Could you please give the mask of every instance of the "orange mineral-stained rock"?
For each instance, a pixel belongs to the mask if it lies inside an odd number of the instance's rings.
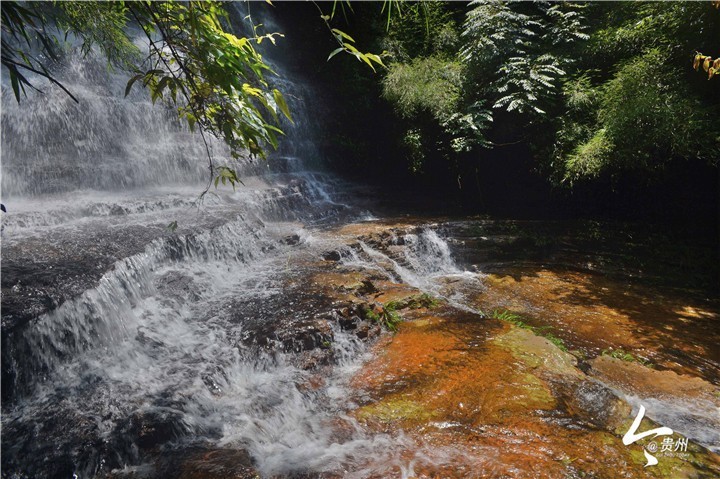
[[[408,464],[415,477],[480,478],[517,478],[596,477],[713,477],[720,469],[715,457],[705,451],[693,458],[711,473],[700,472],[692,462],[666,461],[663,469],[645,470],[643,459],[635,449],[623,445],[620,434],[612,432],[630,419],[630,407],[607,388],[595,382],[576,367],[576,359],[547,340],[523,329],[445,306],[416,314],[414,319],[404,322],[394,336],[387,336],[376,345],[374,358],[352,379],[359,405],[351,414],[369,430],[403,436],[405,440],[398,454]],[[398,465],[376,464],[369,469],[389,468],[373,477],[387,477]]]

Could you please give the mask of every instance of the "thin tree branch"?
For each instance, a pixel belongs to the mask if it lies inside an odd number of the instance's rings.
[[[196,118],[200,118],[188,95],[183,83],[181,82],[167,62],[159,49],[140,21],[137,15],[130,6],[128,9],[142,29],[150,43],[150,47],[155,51],[157,55],[166,67],[173,78],[180,87],[180,91],[185,98],[188,106],[192,111]],[[201,199],[207,191],[209,191],[214,177],[215,167],[207,140],[205,136],[202,123],[199,128],[208,159],[209,165],[209,179],[207,187],[201,195]],[[174,56],[179,65],[182,64],[181,60],[175,53]],[[189,84],[193,84],[193,80],[188,77]],[[157,24],[157,22],[153,17],[153,21]]]
[[[18,62],[3,56],[2,63],[14,65],[16,68],[19,67],[27,70],[37,74],[48,79],[52,83],[60,87],[71,99],[77,103],[80,103],[76,97],[64,86],[58,81],[48,74],[44,72],[31,67],[23,63]],[[29,84],[32,87],[38,91],[41,91],[36,88]]]

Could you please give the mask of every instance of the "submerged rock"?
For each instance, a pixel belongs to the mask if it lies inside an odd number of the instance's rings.
[[[700,378],[678,374],[674,371],[653,369],[639,363],[626,361],[606,356],[601,356],[590,361],[589,375],[618,390],[636,405],[641,404],[646,407],[648,416],[699,443],[708,445],[715,453],[720,451],[720,388]]]
[[[566,409],[569,414],[582,420],[593,426],[605,429],[612,432],[616,431],[620,426],[625,425],[631,415],[632,409],[630,405],[604,384],[593,380],[584,379],[579,382],[561,382],[555,385],[564,400]]]
[[[156,449],[168,442],[184,436],[188,433],[183,424],[183,412],[169,408],[154,408],[149,410],[137,411],[129,417],[123,433],[127,438],[141,450],[147,450]]]
[[[288,353],[299,353],[329,346],[334,339],[332,329],[328,321],[324,319],[309,319],[292,322],[282,325],[267,325],[247,330],[242,338],[242,343],[247,346],[257,346],[267,349],[276,349]]]
[[[294,234],[285,237],[282,242],[287,245],[293,246],[297,245],[301,242],[301,238],[298,234]]]
[[[169,272],[155,279],[155,285],[158,291],[162,293],[164,297],[172,299],[181,303],[197,301],[200,297],[195,279],[178,271],[169,271]]]
[[[670,370],[656,370],[636,362],[622,360],[605,355],[602,355],[588,362],[591,367],[589,374],[630,394],[660,398],[682,398],[706,401],[714,404],[720,409],[720,388],[700,378],[686,375],[682,375]]]
[[[246,451],[241,449],[217,449],[202,453],[190,458],[183,463],[181,468],[181,472],[177,479],[255,479],[259,476],[253,465],[252,459]]]
[[[570,378],[580,378],[584,375],[576,367],[576,359],[570,354],[563,351],[547,339],[525,329],[512,327],[508,332],[493,339],[494,343],[508,349],[516,357],[521,360],[538,374],[545,374],[550,373],[554,375]]]
[[[414,320],[403,323],[396,335],[378,343],[375,358],[353,379],[361,406],[352,414],[369,429],[403,435],[412,439],[405,456],[414,457],[413,469],[416,477],[472,477],[471,471],[493,471],[488,477],[537,478],[573,477],[644,477],[652,471],[645,469],[640,445],[636,450],[623,445],[621,438],[632,419],[630,405],[611,389],[578,370],[576,359],[548,340],[530,331],[496,321],[474,317],[442,304],[430,315],[418,309],[411,314]],[[684,464],[681,460],[667,461],[659,477],[713,477],[720,469],[714,457],[697,447],[697,455]]]
[[[167,479],[255,479],[259,477],[258,473],[254,467],[252,459],[245,449],[213,449],[193,448],[189,450],[183,449],[163,453],[152,466],[151,477],[155,477]],[[130,477],[143,477],[142,474],[132,474],[128,475],[116,472],[111,479]]]
[[[333,250],[334,251],[329,251],[322,254],[322,258],[326,261],[340,261],[342,257],[339,251]]]
[[[318,319],[297,323],[286,329],[277,330],[275,333],[276,338],[282,345],[283,351],[297,353],[323,347],[327,348],[331,345],[334,338],[331,326],[327,320]]]

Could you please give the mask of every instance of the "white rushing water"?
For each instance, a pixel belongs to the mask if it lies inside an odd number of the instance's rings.
[[[204,145],[161,105],[153,107],[140,87],[123,99],[126,74],[106,71],[103,59],[71,57],[62,81],[81,100],[78,106],[54,88],[16,104],[7,85],[3,86],[2,135],[2,200],[9,212],[3,219],[3,257],[11,266],[72,271],[71,277],[56,280],[77,283],[84,289],[29,321],[4,329],[3,370],[13,382],[2,385],[13,393],[3,404],[3,470],[12,477],[75,476],[88,479],[111,471],[161,475],[148,464],[148,448],[234,448],[248,451],[263,476],[310,471],[333,471],[389,453],[388,437],[368,437],[345,415],[347,377],[363,362],[364,346],[357,338],[337,328],[332,330],[334,365],[321,390],[301,390],[312,374],[300,368],[278,347],[265,350],[242,343],[258,321],[283,322],[282,314],[294,314],[293,306],[270,311],[265,305],[281,303],[296,262],[319,256],[313,241],[290,247],[282,239],[290,235],[309,236],[301,229],[347,211],[334,178],[308,168],[319,163],[304,101],[312,92],[299,81],[283,80],[296,121],[285,145],[268,163],[245,161],[238,170],[246,185],[235,192],[224,190],[198,201],[207,171]],[[20,276],[12,291],[29,291],[28,298],[43,290],[28,277]],[[227,160],[227,149],[214,139],[210,145],[216,164]],[[142,443],[142,432],[149,428],[163,431],[150,446]],[[174,219],[180,225],[176,234],[164,229]],[[339,440],[338,419],[349,429]]]
[[[9,416],[33,417],[49,406],[79,408],[74,413],[97,422],[101,436],[109,439],[118,434],[118,425],[131,415],[164,413],[177,417],[173,422],[176,435],[206,440],[219,446],[246,448],[257,461],[257,468],[267,475],[288,473],[297,469],[333,470],[356,455],[365,458],[382,449],[381,438],[365,438],[361,433],[340,445],[333,440],[332,417],[343,409],[344,381],[362,357],[362,345],[346,333],[335,329],[333,345],[341,362],[325,391],[307,395],[296,388],[310,376],[278,353],[245,356],[237,345],[245,332],[234,303],[239,297],[244,301],[263,302],[282,293],[282,255],[249,259],[240,266],[227,259],[200,260],[189,258],[175,264],[148,266],[158,258],[145,253],[105,276],[99,287],[73,302],[41,318],[26,333],[34,342],[29,349],[44,352],[38,359],[49,369],[48,380],[38,383],[29,400],[23,400]],[[129,268],[147,273],[127,278]],[[169,293],[162,292],[163,287],[176,288]],[[59,401],[61,395],[75,400]],[[177,283],[185,285],[179,292]]]
[[[389,247],[385,248],[374,247],[363,241],[359,241],[359,249],[346,249],[342,259],[346,266],[378,271],[394,281],[407,284],[434,295],[443,298],[459,309],[475,312],[467,303],[465,292],[474,294],[483,289],[482,274],[467,271],[460,267],[453,258],[447,240],[443,238],[432,227],[426,226],[415,231],[396,234],[388,240]]]

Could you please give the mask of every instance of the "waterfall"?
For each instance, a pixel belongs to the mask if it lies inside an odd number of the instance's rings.
[[[458,309],[475,312],[465,304],[465,289],[471,292],[483,289],[480,275],[466,271],[456,264],[452,254],[450,244],[432,227],[425,226],[406,231],[396,232],[381,242],[374,238],[361,239],[355,248],[346,248],[342,256],[342,261],[346,266],[373,270],[386,276],[393,282],[404,283],[447,300]]]
[[[127,98],[122,98],[127,75],[123,72],[108,72],[104,59],[95,56],[85,57],[76,53],[68,55],[67,66],[61,73],[62,82],[80,99],[77,104],[58,88],[47,87],[44,95],[31,93],[18,104],[9,88],[3,87],[2,138],[3,164],[2,190],[5,202],[13,205],[18,197],[31,197],[55,193],[67,193],[79,190],[116,191],[130,188],[153,187],[164,184],[198,182],[206,171],[203,145],[174,116],[174,112],[162,105],[152,106],[146,92],[137,87]],[[216,140],[212,147],[222,155],[226,152]]]
[[[242,343],[251,328],[283,319],[266,316],[267,304],[282,301],[291,272],[287,262],[291,254],[314,259],[319,253],[310,247],[289,245],[285,239],[301,232],[303,226],[326,222],[349,210],[337,193],[343,183],[317,168],[321,163],[315,140],[317,99],[311,89],[272,59],[272,51],[263,51],[279,77],[273,80],[289,101],[294,122],[284,122],[285,140],[268,161],[244,160],[235,166],[245,185],[213,191],[198,202],[208,177],[206,149],[199,135],[191,133],[168,106],[153,104],[138,84],[125,99],[126,72],[109,71],[103,57],[70,52],[57,76],[79,100],[78,105],[52,85],[43,85],[46,94],[31,93],[17,104],[7,83],[2,88],[2,201],[8,210],[2,223],[3,289],[2,369],[3,377],[2,471],[19,476],[92,478],[113,471],[143,472],[149,448],[148,428],[162,432],[151,445],[170,449],[203,445],[247,451],[263,474],[293,473],[297,470],[331,470],[364,450],[366,454],[388,448],[383,438],[366,437],[358,431],[339,446],[331,420],[340,409],[331,405],[341,397],[348,368],[356,368],[365,348],[356,338],[339,329],[332,332],[338,365],[325,392],[302,393],[296,386],[309,376],[280,352],[259,351]],[[229,161],[228,150],[220,140],[208,138],[215,164]],[[166,228],[173,220],[179,225],[175,233]]]

